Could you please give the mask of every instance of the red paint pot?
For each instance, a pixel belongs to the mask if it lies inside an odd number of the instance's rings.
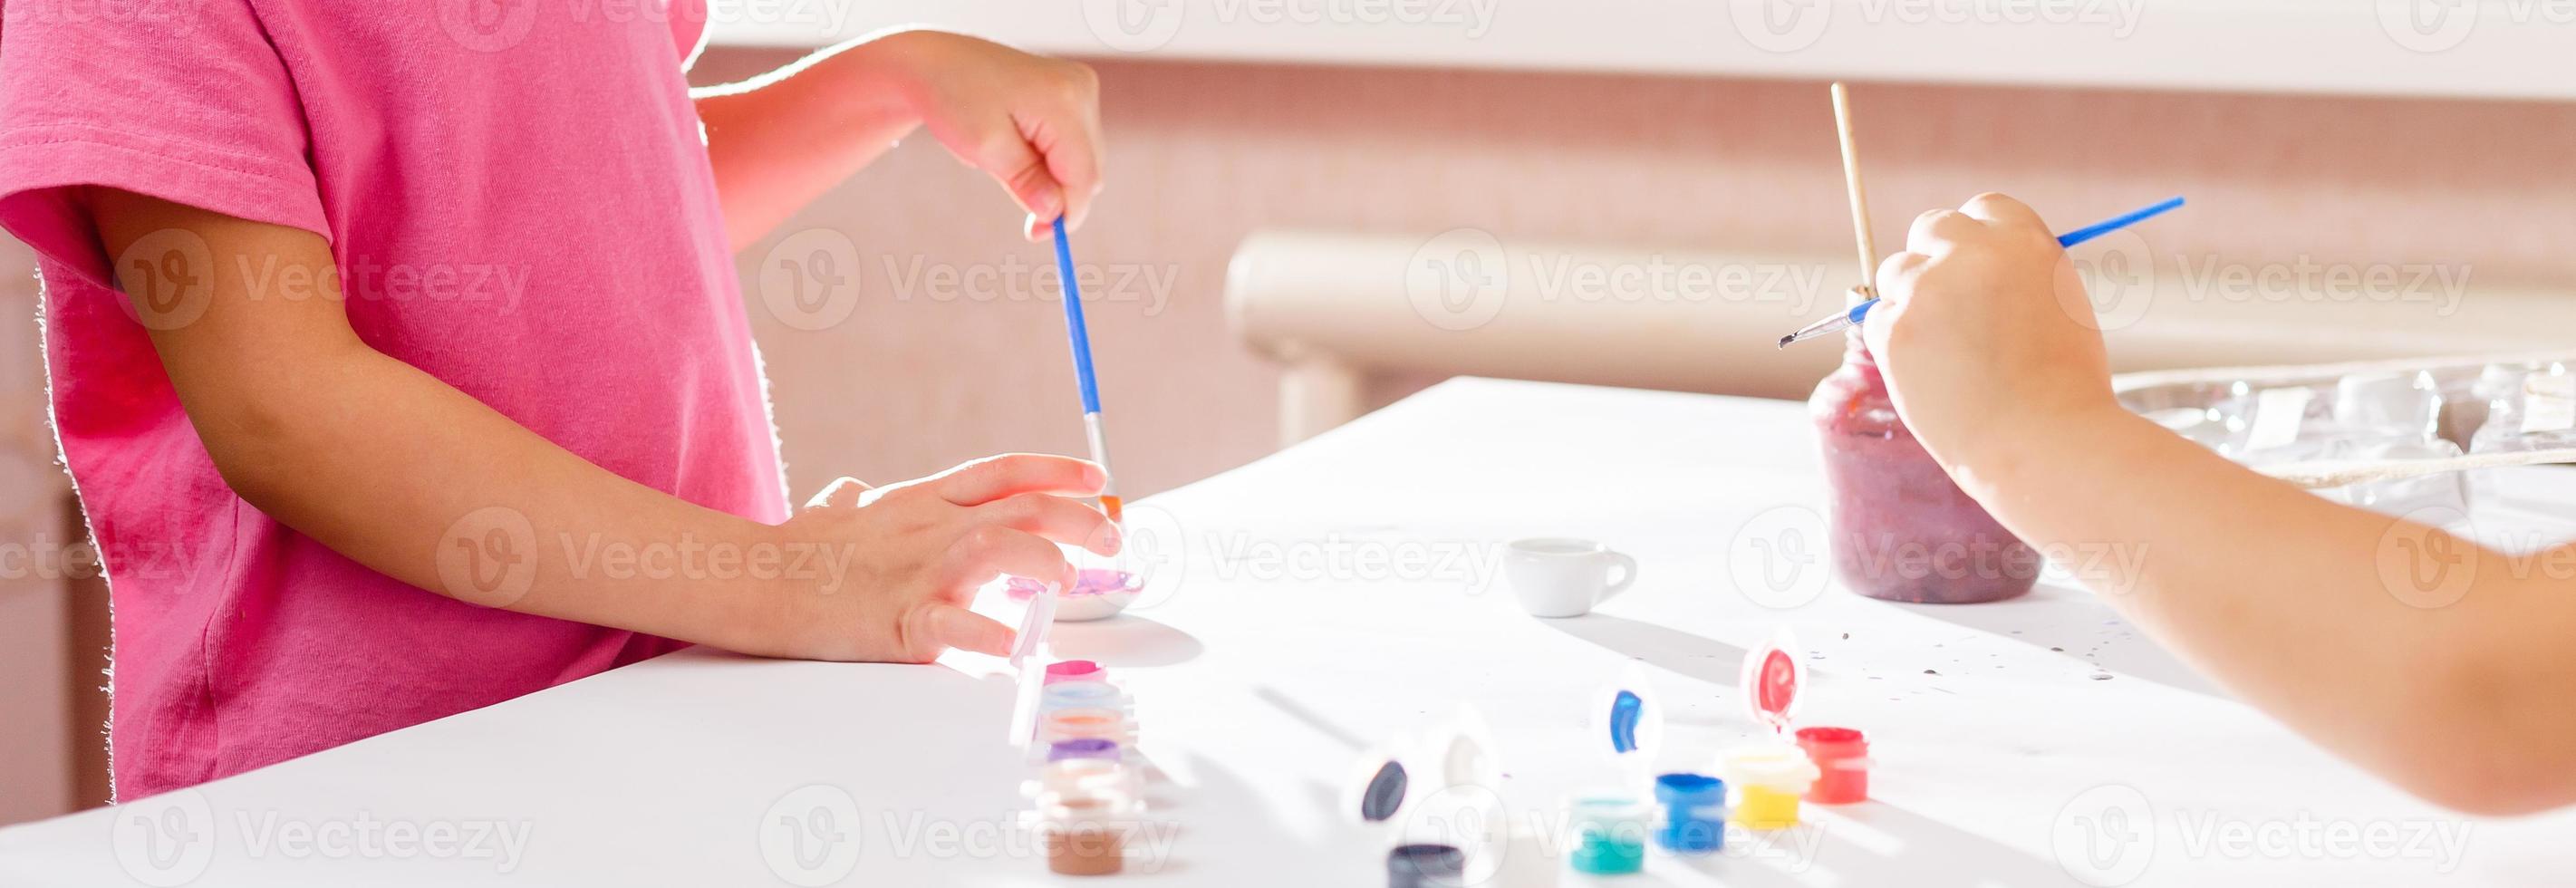
[[[1820,804],[1845,804],[1865,801],[1868,797],[1868,743],[1862,732],[1856,729],[1837,727],[1809,727],[1796,731],[1797,742],[1817,767],[1821,774],[1808,791],[1806,800]]]

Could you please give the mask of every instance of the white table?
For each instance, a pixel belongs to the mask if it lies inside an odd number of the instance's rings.
[[[1753,736],[1734,686],[1741,651],[1788,625],[1813,653],[1803,721],[1863,727],[1875,741],[1875,802],[1810,812],[1809,825],[1699,862],[1658,855],[1633,885],[1965,886],[2078,884],[2078,876],[2148,885],[2559,883],[2575,863],[2576,813],[2509,821],[2463,819],[2422,804],[2331,758],[2192,675],[2081,591],[2046,587],[2021,601],[1968,607],[1892,606],[1833,590],[1777,609],[1750,601],[1729,578],[1727,554],[1742,534],[1813,521],[1821,490],[1802,409],[1790,403],[1460,379],[1257,464],[1131,506],[1131,523],[1180,568],[1141,609],[1107,623],[1059,626],[1058,653],[1104,661],[1138,697],[1147,753],[1167,776],[1124,881],[1159,884],[1321,886],[1382,885],[1382,848],[1335,816],[1332,805],[1362,746],[1429,724],[1471,701],[1495,728],[1513,805],[1542,810],[1611,774],[1589,747],[1584,707],[1626,661],[1641,661],[1671,715],[1663,765],[1704,770],[1715,750]],[[1026,767],[1003,742],[1011,689],[985,657],[928,667],[773,662],[693,650],[165,797],[0,831],[0,885],[753,885],[802,876],[786,822],[845,791],[859,815],[801,833],[825,877],[854,855],[850,886],[1017,885],[1051,881],[1015,820]],[[1493,576],[1502,540],[1538,534],[1601,538],[1643,562],[1642,580],[1590,618],[1546,622],[1520,615]],[[2507,484],[2535,501],[2573,502],[2565,473],[2525,469]],[[2489,496],[2480,512],[2565,536],[2576,532]],[[475,834],[495,825],[524,839],[515,852]],[[413,844],[387,844],[398,821]]]

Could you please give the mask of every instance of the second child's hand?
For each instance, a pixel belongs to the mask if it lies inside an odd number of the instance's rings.
[[[2437,528],[2335,503],[2248,469],[2123,409],[2112,396],[2099,323],[2071,262],[2031,208],[2002,195],[1982,195],[1956,211],[1926,213],[1877,273],[1882,304],[1862,329],[1907,427],[1956,482],[2016,535],[2036,546],[2109,555],[2078,575],[2109,604],[2241,697],[2331,750],[2434,802],[2477,813],[2525,813],[2576,801],[2576,659],[2565,652],[2576,633],[2576,584],[2553,572],[2517,569],[2515,560]],[[2449,553],[2437,567],[2460,585],[2427,599],[2411,552]],[[2553,563],[2576,554],[2576,545],[2526,555],[2521,563]]]

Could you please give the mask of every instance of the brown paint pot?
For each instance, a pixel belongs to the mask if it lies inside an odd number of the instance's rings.
[[[1126,834],[1124,819],[1130,805],[1125,798],[1111,794],[1074,794],[1054,797],[1045,807],[1042,844],[1050,872],[1063,875],[1084,876],[1112,875],[1121,872]]]

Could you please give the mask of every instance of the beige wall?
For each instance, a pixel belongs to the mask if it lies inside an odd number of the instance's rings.
[[[1258,225],[1425,233],[1472,225],[1508,237],[1839,255],[1850,249],[1830,113],[1820,83],[1102,62],[1110,187],[1076,243],[1079,260],[1170,276],[1169,302],[1156,312],[1140,286],[1089,311],[1120,476],[1132,495],[1167,488],[1261,456],[1273,442],[1274,372],[1228,339],[1219,299],[1228,255]],[[1878,85],[1858,85],[1855,99],[1882,245],[1899,243],[1913,213],[1991,189],[2011,192],[2070,223],[2181,193],[2194,207],[2157,229],[2159,249],[2245,262],[2436,262],[2469,268],[2476,283],[2576,284],[2566,245],[2576,244],[2576,106]],[[994,268],[1046,262],[1042,248],[1015,242],[1006,198],[919,136],[791,222],[776,239],[812,226],[844,232],[862,252],[863,298],[848,322],[817,332],[786,327],[758,306],[757,247],[743,259],[796,493],[844,473],[872,480],[912,477],[976,455],[1011,449],[1081,451],[1058,307],[1052,301],[939,302],[887,275],[886,262]],[[712,82],[775,65],[789,54],[732,49],[702,59],[700,78]]]
[[[1507,237],[1834,254],[1849,249],[1829,114],[1817,83],[1123,63],[1103,64],[1111,189],[1076,244],[1082,261],[1137,280],[1095,290],[1091,319],[1122,478],[1131,495],[1169,488],[1263,455],[1274,438],[1274,372],[1227,337],[1219,297],[1227,257],[1246,231],[1271,225],[1427,233],[1470,224]],[[2064,221],[2099,215],[2172,193],[2190,194],[2195,207],[2159,229],[2159,245],[2243,261],[2436,262],[2472,268],[2478,282],[2576,285],[2575,106],[1860,85],[1857,96],[1882,243],[1895,244],[1912,212],[1993,188],[2017,193]],[[1034,270],[1048,261],[1042,248],[1014,240],[1015,215],[997,189],[917,138],[813,207],[741,261],[771,376],[794,491],[804,495],[837,473],[892,481],[1004,449],[1081,450],[1059,308],[1026,285],[993,289],[998,301],[941,301],[921,282],[902,285],[915,265],[963,274]],[[0,580],[0,823],[69,805],[64,761],[77,728],[65,717],[60,585]],[[849,320],[820,330],[795,329],[762,307],[757,273],[780,238],[815,227],[837,230],[861,250],[862,297]],[[49,478],[25,277],[11,257],[0,266],[0,401],[0,471],[31,466]],[[0,544],[23,545],[41,529],[46,483],[7,473],[0,485]],[[731,79],[786,60],[777,52],[718,49],[702,61],[701,80]]]

